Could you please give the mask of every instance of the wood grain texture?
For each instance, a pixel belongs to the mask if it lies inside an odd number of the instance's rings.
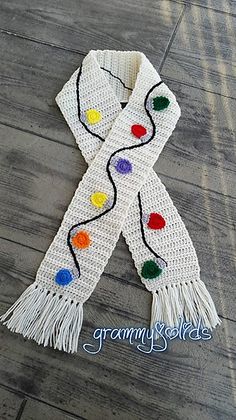
[[[0,386],[0,419],[3,420],[15,420],[19,411],[24,398]]]
[[[179,26],[177,34],[172,44],[163,68],[163,73],[171,78],[184,83],[229,97],[236,97],[235,92],[235,61],[236,59],[235,38],[236,16],[232,16],[219,13],[210,9],[201,8],[194,6],[189,6],[186,10],[182,20]]]
[[[79,416],[73,417],[75,416],[68,415],[57,409],[46,404],[33,400],[28,400],[24,410],[20,419],[21,420],[55,420],[70,420],[81,419],[85,419]]]
[[[236,14],[236,1],[234,0],[223,0],[225,1],[219,0],[192,0],[191,3],[194,4],[203,6],[206,8],[211,8],[216,10],[225,12],[231,14]]]
[[[234,0],[189,0],[191,1],[183,0],[173,0],[171,1],[176,1],[178,3],[187,5],[191,4],[193,5],[197,5],[208,9],[212,9],[230,14],[236,14],[236,1]]]
[[[87,53],[90,48],[129,49],[144,50],[156,65],[160,64],[168,41],[182,10],[180,5],[173,5],[169,2],[160,2],[159,7],[155,11],[142,1],[136,2],[134,7],[133,1],[124,4],[120,1],[111,3],[103,2],[98,7],[97,2],[91,1],[80,2],[80,9],[79,13],[77,0],[71,0],[69,4],[62,1],[49,2],[45,1],[40,2],[1,2],[0,26],[24,36],[28,36],[53,45],[57,45],[77,51],[73,53],[61,48],[57,48],[13,36],[8,33],[2,33],[0,39],[0,48],[4,53],[4,58],[0,62],[0,121],[63,143],[73,144],[72,135],[68,135],[64,122],[55,103],[55,97],[72,73],[81,63],[83,56],[79,52]],[[129,15],[124,19],[128,6],[134,14],[131,20]],[[112,44],[111,37],[106,37],[106,30],[109,34],[111,26],[114,34]],[[91,19],[96,9],[96,18]],[[107,29],[103,19],[107,20]]]
[[[4,58],[0,62],[0,122],[15,126],[21,129],[36,133],[41,136],[49,138],[55,141],[74,145],[74,140],[67,127],[55,102],[55,97],[75,69],[79,67],[83,58],[80,54],[73,53],[6,34],[1,34],[0,39],[0,50],[4,52]]]
[[[37,345],[33,342],[10,332],[4,326],[0,327],[1,346],[0,351],[0,374],[2,383],[15,390],[20,390],[28,397],[33,397],[71,413],[87,419],[122,419],[134,420],[143,418],[180,420],[184,418],[196,420],[201,416],[202,420],[231,419],[234,408],[235,379],[233,365],[235,357],[234,343],[236,336],[235,322],[224,320],[221,328],[216,330],[213,339],[209,342],[192,343],[172,341],[168,351],[164,353],[142,354],[126,343],[106,341],[103,351],[95,356],[87,353],[81,347],[78,354],[72,356]],[[103,276],[94,293],[85,306],[85,317],[81,337],[81,343],[93,343],[92,334],[94,326],[111,327],[148,325],[150,302],[149,294],[140,289],[134,290],[133,286],[126,283],[120,284],[116,280]],[[42,254],[26,247],[21,254],[16,244],[8,243],[7,255],[13,256],[11,260],[1,261],[1,265],[4,269],[1,274],[1,295],[0,312],[4,311],[33,279],[33,268],[39,261]],[[1,241],[1,249],[6,249],[6,241]]]
[[[100,2],[93,0],[71,0],[67,1],[59,0],[24,0],[24,2],[1,0],[0,27],[30,38],[86,54],[89,49],[143,50],[157,66],[163,55],[170,36],[177,22],[183,6],[171,2],[167,0],[160,0],[156,2],[149,0],[128,0],[124,2],[120,0],[104,0]]]

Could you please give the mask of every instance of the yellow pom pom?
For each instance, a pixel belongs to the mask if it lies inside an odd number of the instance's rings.
[[[90,197],[91,202],[94,206],[98,208],[102,208],[105,204],[108,198],[107,194],[102,192],[94,192]]]
[[[95,124],[99,122],[102,118],[102,114],[98,111],[94,109],[90,109],[86,111],[86,117],[89,124]]]

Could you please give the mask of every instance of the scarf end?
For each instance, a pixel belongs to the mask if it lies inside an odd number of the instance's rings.
[[[25,291],[6,313],[0,317],[0,321],[12,332],[21,333],[24,337],[35,340],[40,345],[54,347],[54,349],[62,350],[69,353],[73,353],[78,351],[78,342],[83,320],[83,304],[78,302],[71,298],[62,296],[60,293],[48,290],[35,283],[28,287]]]
[[[204,283],[200,280],[197,281],[192,281],[172,284],[165,286],[161,286],[160,288],[153,292],[153,296],[150,327],[153,328],[157,322],[162,322],[171,327],[177,327],[179,324],[180,318],[183,318],[185,322],[191,322],[193,326],[197,326],[200,318],[202,326],[211,330],[221,323],[221,322],[216,311],[214,303]]]

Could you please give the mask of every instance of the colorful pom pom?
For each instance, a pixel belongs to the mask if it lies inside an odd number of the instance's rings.
[[[68,269],[60,269],[57,273],[56,272],[55,281],[58,285],[63,286],[68,285],[73,279],[73,277],[71,273]]]
[[[103,207],[107,201],[108,197],[109,196],[105,193],[101,192],[95,192],[90,196],[90,200],[93,205],[98,208],[103,208]]]
[[[160,96],[153,98],[153,109],[156,111],[160,111],[168,107],[168,106],[170,102],[168,98],[163,96]]]
[[[135,137],[140,138],[146,134],[147,132],[146,128],[144,126],[137,124],[133,125],[132,124],[131,131],[132,133]]]
[[[152,229],[153,230],[157,230],[162,229],[164,228],[166,224],[165,220],[162,216],[161,214],[156,213],[152,213],[149,215],[149,219],[147,224],[148,228]]]
[[[101,112],[100,112],[95,109],[88,109],[90,110],[86,110],[86,117],[89,124],[95,124],[101,121],[102,117],[102,116]]]
[[[79,249],[85,249],[89,247],[91,243],[91,240],[89,235],[87,231],[78,231],[75,236],[72,237],[72,242],[73,246]]]
[[[119,158],[115,164],[115,169],[121,174],[128,174],[128,173],[132,172],[132,165],[130,161],[126,159]]]
[[[141,274],[144,279],[153,279],[157,277],[162,273],[162,269],[158,267],[158,265],[153,260],[149,260],[145,262],[142,267]]]

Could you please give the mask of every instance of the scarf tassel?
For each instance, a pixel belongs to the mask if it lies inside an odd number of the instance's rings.
[[[14,304],[0,319],[12,332],[20,333],[25,337],[35,340],[39,344],[48,345],[56,349],[71,353],[78,351],[78,342],[83,320],[83,304],[77,302],[69,297],[63,296],[59,293],[48,290],[35,283],[28,287],[25,291]]]
[[[28,287],[25,291],[0,319],[12,332],[20,333],[25,337],[35,340],[39,344],[54,347],[54,349],[62,350],[69,353],[73,353],[78,351],[79,338],[83,320],[83,304],[76,301],[59,293],[48,290],[35,283]],[[186,322],[190,322],[196,327],[200,318],[202,321],[202,326],[211,330],[221,323],[216,311],[213,301],[203,282],[199,280],[172,284],[167,286],[162,286],[152,293],[153,297],[151,315],[151,329],[158,322],[163,322],[170,327],[178,327],[181,316]]]
[[[170,327],[178,327],[181,316],[185,322],[191,322],[193,326],[197,326],[200,318],[201,320],[202,326],[211,330],[221,323],[221,321],[218,316],[212,299],[204,284],[201,280],[196,281],[191,281],[173,284],[161,287],[152,293],[153,297],[151,313],[151,324],[150,326],[152,329],[157,322],[161,322]]]

